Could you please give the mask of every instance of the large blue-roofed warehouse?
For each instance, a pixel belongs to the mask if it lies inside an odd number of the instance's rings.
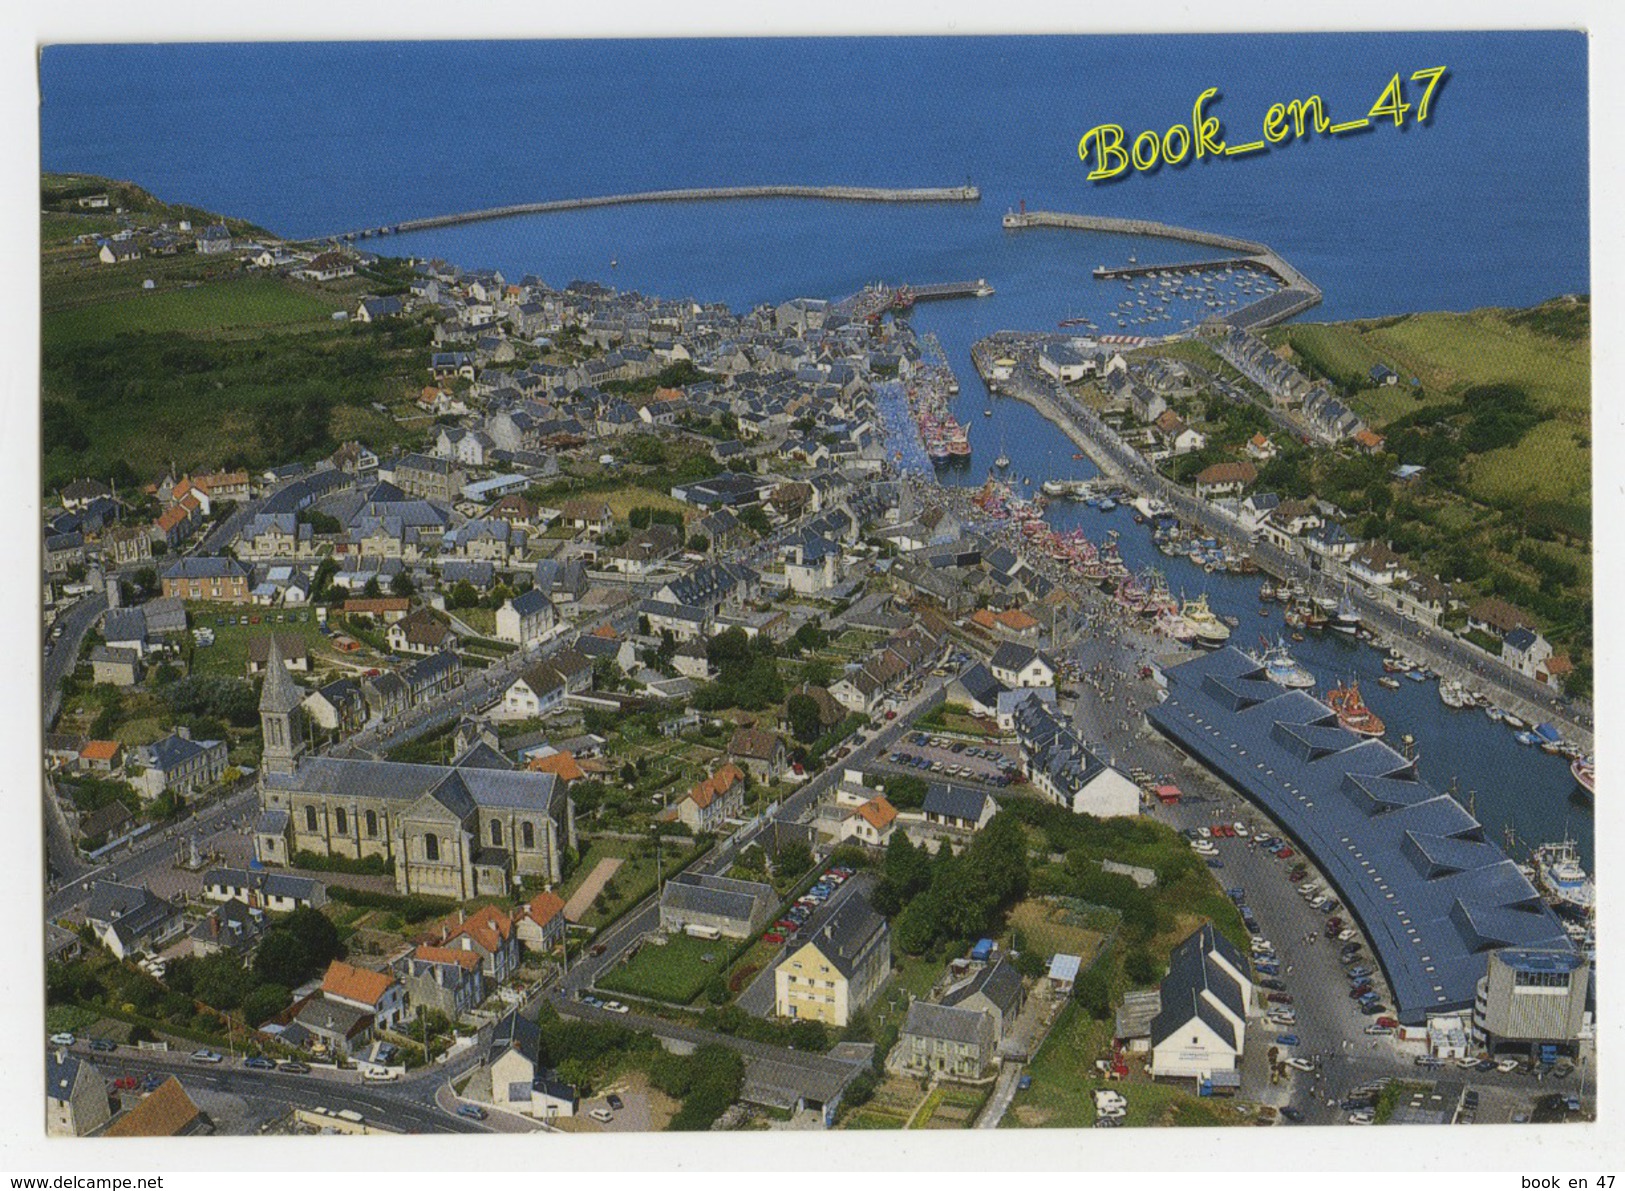
[[[1415,763],[1379,740],[1360,736],[1341,727],[1332,709],[1301,690],[1286,690],[1266,679],[1263,665],[1233,647],[1165,668],[1166,698],[1146,713],[1152,724],[1255,803],[1313,860],[1358,920],[1388,978],[1401,1022],[1420,1025],[1431,1014],[1471,1009],[1491,953],[1504,947],[1573,953],[1573,946],[1562,925],[1516,865],[1488,839],[1485,828],[1456,801],[1420,779]]]

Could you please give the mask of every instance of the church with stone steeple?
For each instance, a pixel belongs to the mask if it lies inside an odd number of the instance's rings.
[[[256,832],[256,852],[262,864],[295,865],[300,852],[357,859],[376,856],[393,862],[397,890],[463,900],[486,895],[513,896],[522,881],[527,893],[562,881],[564,851],[576,847],[573,809],[564,786],[552,775],[521,770],[483,739],[468,744],[448,766],[308,755],[303,725],[302,692],[287,671],[273,635],[260,700],[263,749],[259,779],[260,817]]]

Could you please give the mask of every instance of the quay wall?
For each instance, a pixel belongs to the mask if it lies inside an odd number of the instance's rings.
[[[316,239],[349,238],[385,231],[401,233],[515,216],[628,204],[782,197],[868,202],[974,202],[980,199],[980,190],[974,186],[923,188],[881,188],[836,186],[763,185],[757,186],[689,188],[521,203],[416,219]]]

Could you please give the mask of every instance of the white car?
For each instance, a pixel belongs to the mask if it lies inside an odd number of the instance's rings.
[[[382,1068],[370,1067],[363,1072],[364,1080],[376,1082],[391,1082],[399,1079],[399,1073],[394,1071]]]
[[[607,1108],[597,1108],[590,1111],[588,1115],[596,1121],[607,1124],[613,1120],[613,1115]]]
[[[1337,934],[1337,939],[1342,942],[1352,941],[1356,936],[1356,932],[1351,928],[1347,928]]]
[[[1374,1124],[1374,1114],[1367,1111],[1363,1111],[1350,1114],[1347,1119],[1348,1123],[1352,1125],[1365,1126],[1369,1126]]]
[[[1211,838],[1211,830],[1207,827],[1198,827],[1197,830],[1200,837],[1204,840]]]
[[[629,1013],[629,1008],[624,1004],[613,1000],[605,1003],[603,1008],[611,1012],[619,1014],[625,1014]]]
[[[1520,1065],[1518,1060],[1514,1059],[1501,1060],[1497,1065],[1497,1071],[1504,1074],[1513,1072],[1518,1069]]]
[[[1245,839],[1249,837],[1249,833],[1244,824],[1237,822],[1231,826],[1237,838]]]
[[[72,1033],[64,1032],[60,1032],[50,1036],[49,1040],[53,1045],[60,1046],[71,1046],[75,1044],[76,1039]]]
[[[223,1062],[223,1057],[220,1053],[207,1049],[200,1049],[191,1053],[191,1058],[195,1061],[208,1064],[218,1064]]]
[[[1316,1069],[1316,1065],[1311,1061],[1307,1059],[1296,1057],[1286,1060],[1286,1065],[1297,1070],[1307,1072],[1312,1072]]]

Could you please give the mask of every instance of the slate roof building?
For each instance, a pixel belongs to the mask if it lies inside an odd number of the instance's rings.
[[[1103,760],[1043,703],[1030,699],[1017,708],[1013,716],[1018,741],[1033,784],[1043,795],[1077,813],[1102,817],[1129,816],[1139,813],[1140,791],[1133,781]]]
[[[180,933],[184,925],[179,909],[175,905],[144,887],[128,885],[108,880],[98,881],[85,911],[85,919],[102,943],[120,959],[139,952],[155,952]]]
[[[775,1012],[782,1017],[823,1021],[828,1025],[843,1026],[875,996],[891,972],[890,928],[888,923],[859,892],[849,896],[811,938],[789,954],[775,972]]]
[[[765,925],[778,900],[773,888],[767,884],[693,873],[679,873],[666,882],[660,901],[660,923],[663,930],[674,933],[690,925],[714,928],[729,938],[747,938]]]
[[[64,1049],[55,1049],[46,1057],[45,1090],[47,1113],[47,1135],[51,1137],[79,1137],[88,1135],[106,1123],[112,1115],[106,1080],[93,1065]]]
[[[563,849],[576,846],[574,814],[566,789],[552,774],[469,765],[442,766],[327,756],[308,758],[294,713],[303,699],[280,662],[274,639],[260,705],[264,744],[259,784],[260,805],[265,813],[255,835],[260,862],[283,865],[298,851],[357,859],[374,855],[394,860],[397,890],[466,900],[480,895],[509,895],[514,881],[524,877],[542,883],[561,881]]]
[[[1529,882],[1492,841],[1489,833],[1462,805],[1423,782],[1414,763],[1379,739],[1363,738],[1341,728],[1332,710],[1303,691],[1285,691],[1267,680],[1260,665],[1237,649],[1227,648],[1166,669],[1167,698],[1146,713],[1154,725],[1266,811],[1318,867],[1362,926],[1392,988],[1400,1021],[1419,1025],[1430,1014],[1472,1009],[1489,950],[1508,947],[1573,952],[1568,935]]]
[[[915,1000],[909,1006],[892,1060],[895,1066],[911,1074],[978,1079],[997,1056],[997,1036],[993,1016],[985,1011]]]
[[[1151,1023],[1152,1074],[1158,1078],[1209,1078],[1216,1072],[1233,1072],[1244,1048],[1246,1025],[1253,999],[1248,966],[1237,950],[1210,923],[1206,923],[1172,950],[1169,969],[1159,988],[1161,1009]]]

